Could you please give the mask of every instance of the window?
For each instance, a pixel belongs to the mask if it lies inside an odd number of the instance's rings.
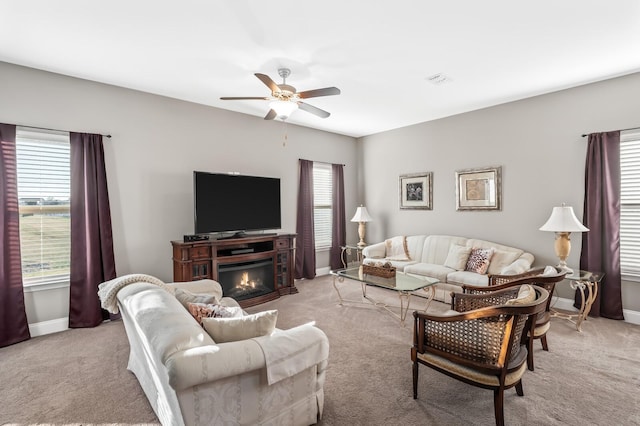
[[[621,177],[621,189],[620,242],[621,272],[624,278],[640,282],[640,130],[621,132],[620,155]]]
[[[16,146],[22,268],[24,285],[29,285],[68,280],[70,271],[70,145],[68,133],[17,127]]]
[[[316,249],[330,249],[332,242],[332,168],[331,164],[313,162],[313,169],[314,201],[314,227],[315,245]]]

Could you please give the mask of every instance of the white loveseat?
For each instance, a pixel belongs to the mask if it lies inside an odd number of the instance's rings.
[[[385,242],[369,245],[363,249],[363,263],[371,264],[388,261],[400,271],[407,273],[432,277],[439,280],[436,289],[435,299],[448,303],[451,301],[450,292],[462,292],[461,285],[466,284],[482,286],[488,286],[488,275],[499,274],[509,275],[522,273],[530,269],[534,261],[534,256],[520,249],[511,247],[488,241],[455,236],[439,235],[416,235],[406,237],[407,260],[399,260],[387,252],[389,245]],[[482,274],[463,270],[465,266],[453,268],[445,265],[453,245],[457,247],[493,249],[493,254],[486,273]],[[400,236],[387,240],[396,242],[405,236]]]
[[[310,324],[286,330],[276,330],[272,335],[237,341],[217,344],[169,290],[160,286],[145,282],[136,282],[119,289],[116,296],[130,345],[128,369],[135,374],[151,405],[163,425],[207,425],[222,424],[245,425],[302,425],[315,424],[321,416],[324,398],[323,390],[328,354],[328,339],[321,330]],[[291,374],[269,386],[264,344],[270,340],[284,343],[278,349],[278,357],[291,358]],[[211,279],[193,282],[167,284],[169,288],[181,288],[194,293],[210,293],[222,295],[221,285]],[[234,299],[222,298],[220,304],[228,306],[238,306]],[[300,353],[316,353],[301,360]],[[304,343],[305,351],[299,348]]]

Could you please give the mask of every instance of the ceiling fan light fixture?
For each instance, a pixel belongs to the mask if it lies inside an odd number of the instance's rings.
[[[284,120],[288,118],[297,108],[298,110],[298,104],[290,101],[275,100],[269,103],[270,108],[276,112],[278,118]]]

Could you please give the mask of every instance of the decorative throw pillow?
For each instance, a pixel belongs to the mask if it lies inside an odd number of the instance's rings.
[[[208,334],[211,336],[216,343],[221,343],[244,340],[248,339],[272,334],[275,329],[278,311],[276,309],[262,312],[237,318],[203,318],[203,325]]]
[[[550,276],[558,274],[557,269],[553,266],[546,266],[541,275],[542,276]]]
[[[400,236],[385,240],[386,252],[386,257],[388,260],[401,261],[406,261],[411,259],[407,245],[406,236]]]
[[[494,248],[489,248],[485,249],[481,248],[473,248],[470,253],[466,264],[465,271],[474,272],[480,274],[484,274],[486,273],[491,260],[491,258],[494,252]]]
[[[522,255],[522,251],[515,251],[495,250],[490,262],[489,267],[487,272],[492,275],[497,274],[502,274],[504,269],[513,263],[517,259]]]
[[[218,304],[188,303],[187,308],[193,317],[201,324],[202,324],[204,318],[225,318],[240,317],[244,314],[240,307],[228,307]]]
[[[188,309],[188,303],[196,303],[211,304],[215,304],[219,302],[215,295],[202,293],[193,293],[186,290],[180,288],[176,288],[174,294],[177,299],[181,302],[184,307]]]
[[[453,244],[450,248],[446,259],[444,265],[448,267],[459,271],[464,270],[469,256],[472,248],[459,245]]]
[[[536,293],[533,287],[529,284],[525,284],[520,286],[517,297],[504,303],[507,305],[524,305],[532,303],[536,300]]]

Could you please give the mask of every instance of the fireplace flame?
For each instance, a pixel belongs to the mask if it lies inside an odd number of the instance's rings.
[[[249,277],[249,273],[247,272],[243,272],[241,278],[241,280],[239,286],[245,288],[249,287],[254,289],[256,285],[255,280],[250,280]]]

